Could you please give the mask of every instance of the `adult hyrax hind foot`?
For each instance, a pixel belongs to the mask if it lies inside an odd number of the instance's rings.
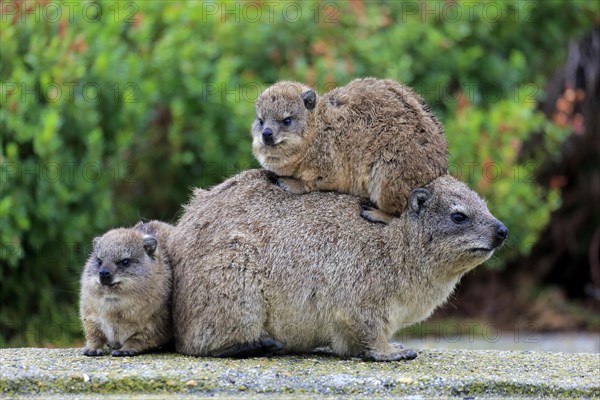
[[[391,222],[394,216],[387,213],[377,208],[372,202],[366,202],[360,205],[360,216],[369,221],[373,223],[378,223],[387,224]]]
[[[400,343],[385,343],[381,348],[371,349],[366,351],[363,356],[363,359],[369,361],[389,361],[412,360],[416,358],[417,354],[414,350],[410,349],[404,349]]]
[[[215,357],[222,358],[245,358],[273,355],[284,350],[284,344],[271,338],[263,338],[258,340],[247,343],[232,346],[216,354]]]
[[[135,356],[141,354],[141,352],[134,351],[130,350],[113,350],[111,353],[112,356],[116,357]]]

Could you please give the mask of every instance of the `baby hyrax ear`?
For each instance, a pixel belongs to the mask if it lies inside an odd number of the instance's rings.
[[[411,210],[417,214],[419,214],[426,206],[427,201],[431,198],[432,194],[430,190],[423,188],[417,188],[412,191],[409,198],[409,206]]]
[[[101,237],[99,236],[94,238],[92,244],[93,244],[93,248],[95,251],[98,247]]]
[[[311,111],[315,108],[317,97],[316,92],[313,90],[309,90],[303,93],[302,93],[301,97],[303,101],[306,108],[310,111]]]
[[[157,240],[153,237],[149,235],[145,235],[143,241],[143,243],[144,249],[149,256],[153,256],[157,247]]]

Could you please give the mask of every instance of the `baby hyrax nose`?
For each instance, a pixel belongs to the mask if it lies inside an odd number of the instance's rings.
[[[110,285],[112,282],[112,278],[111,274],[108,270],[104,269],[102,269],[99,273],[100,283],[103,285]]]
[[[263,142],[268,145],[272,145],[274,141],[273,138],[273,132],[271,128],[265,128],[262,132],[262,134]]]

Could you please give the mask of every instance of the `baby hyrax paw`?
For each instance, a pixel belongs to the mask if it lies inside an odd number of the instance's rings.
[[[393,216],[384,212],[377,208],[374,204],[370,202],[365,203],[361,204],[360,216],[372,223],[376,223],[387,224],[393,220]]]
[[[100,349],[92,349],[84,348],[82,352],[83,355],[92,357],[97,356],[101,356],[103,355],[103,351]]]
[[[277,186],[291,193],[296,194],[304,194],[308,192],[303,181],[294,178],[286,177],[279,177],[276,182]]]

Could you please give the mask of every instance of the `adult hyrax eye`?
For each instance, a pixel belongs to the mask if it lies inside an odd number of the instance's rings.
[[[102,265],[102,261],[101,259],[97,257],[96,260],[98,266],[101,266]]]
[[[451,218],[454,223],[461,224],[467,221],[468,219],[468,218],[464,213],[458,212],[456,212],[451,214]]]
[[[288,117],[284,119],[283,118],[282,122],[285,126],[289,126],[292,122],[292,121],[291,117]]]
[[[264,122],[262,119],[258,118],[258,121],[261,126],[265,123]]]
[[[121,260],[118,264],[123,267],[126,267],[130,265],[131,264],[131,260],[126,258],[126,259]]]

